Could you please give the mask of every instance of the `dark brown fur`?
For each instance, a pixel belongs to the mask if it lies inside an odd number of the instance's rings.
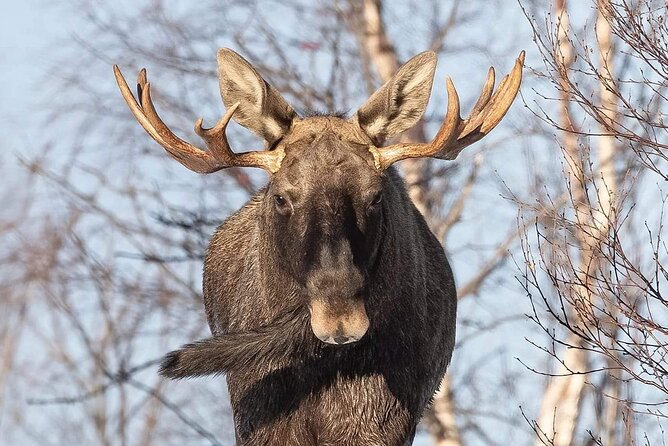
[[[422,115],[431,86],[422,78],[434,72],[422,58],[403,69],[402,79],[389,83],[358,111],[366,125],[336,116],[295,117],[286,105],[247,107],[242,124],[254,127],[277,150],[286,151],[280,167],[268,185],[219,227],[211,240],[204,268],[204,303],[213,338],[188,345],[166,356],[160,373],[175,378],[226,373],[233,411],[238,445],[406,445],[412,442],[419,419],[439,385],[449,363],[455,340],[456,293],[452,274],[442,248],[407,195],[402,180],[392,168],[381,172],[369,150],[376,141],[405,129]],[[316,316],[325,318],[353,312],[369,325],[360,340],[344,345],[327,344],[314,336],[311,303],[316,298],[333,309]],[[220,85],[227,103],[235,103],[237,90],[258,90],[260,82],[242,59],[226,52],[222,56],[233,59],[235,71],[230,79],[243,79],[241,88],[228,80]],[[363,312],[349,302],[363,300]],[[264,100],[279,101],[274,90]],[[253,115],[267,109],[273,110],[271,116]],[[402,91],[406,84],[416,91]],[[395,101],[408,95],[410,100]]]
[[[423,410],[436,390],[445,371],[454,343],[456,298],[452,276],[441,246],[429,231],[422,217],[409,200],[397,175],[389,171],[385,197],[390,215],[386,224],[386,233],[366,305],[373,327],[360,342],[343,346],[329,346],[315,338],[308,327],[308,313],[301,307],[296,285],[272,266],[274,253],[262,240],[261,195],[255,198],[219,228],[212,240],[205,268],[205,304],[214,338],[172,353],[163,366],[163,373],[173,378],[227,372],[239,444],[374,444],[401,445],[410,443]]]

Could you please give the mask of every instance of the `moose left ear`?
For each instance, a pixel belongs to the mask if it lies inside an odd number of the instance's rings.
[[[237,53],[227,48],[219,49],[217,56],[219,68],[219,81],[222,99],[227,109],[238,101],[239,105],[232,118],[265,140],[270,146],[284,135],[290,126],[292,121],[296,117],[296,113],[277,91],[263,79],[252,65]]]
[[[415,125],[422,116],[427,106],[431,91],[437,60],[436,54],[430,50],[417,55],[404,64],[394,76],[374,93],[358,111],[352,119],[356,119],[359,125],[377,146],[387,138],[394,136]]]

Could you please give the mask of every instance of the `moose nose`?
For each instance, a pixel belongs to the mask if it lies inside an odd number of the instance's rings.
[[[320,299],[313,299],[310,304],[311,320],[311,328],[316,337],[327,344],[342,345],[352,343],[360,340],[366,333],[369,327],[369,321],[362,300],[358,299],[348,299],[337,302],[327,301]]]

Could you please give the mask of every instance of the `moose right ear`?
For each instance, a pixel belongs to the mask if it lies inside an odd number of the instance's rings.
[[[224,104],[228,108],[239,102],[238,108],[234,114],[233,119],[265,140],[271,146],[286,133],[297,114],[277,91],[262,78],[249,62],[232,50],[224,48],[218,50],[217,56],[219,71],[219,82],[221,94]]]
[[[354,118],[365,133],[379,146],[383,141],[404,131],[416,124],[422,116],[429,100],[437,61],[436,54],[430,50],[415,56],[404,64],[392,78],[376,91],[358,111]]]

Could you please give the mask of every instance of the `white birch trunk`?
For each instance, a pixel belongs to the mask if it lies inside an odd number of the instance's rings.
[[[364,0],[365,47],[383,83],[389,80],[398,69],[400,64],[395,51],[386,34],[381,11],[382,7],[381,0]],[[429,422],[438,424],[437,428],[431,429],[434,444],[438,446],[461,446],[459,434],[456,423],[454,407],[450,391],[449,381],[446,376],[441,385],[441,390],[435,395],[433,405],[429,415]],[[425,218],[430,226],[434,231],[431,207],[428,201],[423,187],[426,162],[420,159],[402,161],[402,166],[409,195],[415,205]],[[402,135],[402,141],[425,141],[422,123]]]
[[[556,376],[549,381],[544,393],[536,426],[538,433],[536,440],[536,446],[547,444],[557,446],[571,446],[579,415],[581,400],[585,382],[585,376],[577,373],[586,371],[587,359],[586,351],[579,349],[568,349],[563,356],[563,363],[556,372]],[[562,127],[567,130],[564,134],[562,142],[568,167],[575,211],[578,227],[583,228],[588,224],[588,218],[584,172],[581,153],[578,149],[576,134],[572,133],[573,127],[569,110],[569,86],[564,78],[561,83],[562,91],[561,95]],[[563,65],[563,74],[567,76],[573,57],[568,35],[570,27],[566,0],[557,0],[554,6],[557,19],[560,58]],[[585,265],[590,252],[587,237],[580,229],[577,235],[581,250],[580,266]],[[584,286],[574,291],[586,299],[588,292]],[[568,340],[571,345],[578,345],[578,338],[572,335]]]

